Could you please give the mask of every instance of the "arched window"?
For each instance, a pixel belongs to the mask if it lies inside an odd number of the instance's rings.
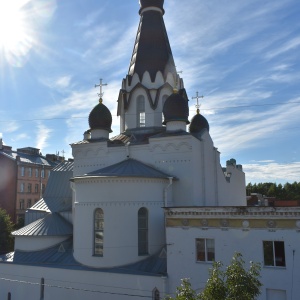
[[[145,100],[144,96],[140,95],[137,99],[137,127],[145,127]]]
[[[158,289],[156,287],[152,292],[152,299],[155,300],[160,300],[160,293]]]
[[[103,251],[104,225],[104,214],[102,209],[99,208],[95,210],[94,215],[94,255],[99,256],[103,256]]]
[[[163,110],[166,99],[170,96],[167,95],[164,95],[162,98],[162,121],[164,121],[164,117]]]
[[[148,212],[146,208],[140,208],[138,212],[138,255],[147,255],[148,253]]]

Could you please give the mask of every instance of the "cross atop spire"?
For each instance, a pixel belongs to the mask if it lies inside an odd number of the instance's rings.
[[[100,87],[100,93],[98,93],[99,98],[99,102],[102,103],[103,99],[102,98],[104,94],[103,89],[102,91],[103,86],[107,86],[109,84],[103,84],[103,79],[100,79],[100,84],[96,85],[98,84],[95,84],[95,88],[98,87]]]
[[[201,113],[200,112],[200,108],[201,104],[199,104],[199,99],[202,98],[203,100],[204,96],[202,95],[203,96],[199,96],[199,94],[197,90],[196,95],[195,97],[192,97],[192,99],[197,99],[197,104],[195,106],[197,110],[197,114]]]

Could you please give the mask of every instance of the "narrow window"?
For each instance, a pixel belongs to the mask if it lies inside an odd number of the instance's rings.
[[[27,202],[27,208],[30,208],[31,206],[31,199],[28,199]]]
[[[43,168],[41,171],[41,178],[45,178],[45,172]]]
[[[284,242],[282,241],[263,241],[264,261],[264,265],[267,266],[276,266],[283,267],[286,265],[285,262],[285,255]]]
[[[137,127],[145,127],[145,101],[144,96],[139,96],[137,99]]]
[[[168,95],[164,95],[162,99],[162,121],[164,121],[164,117],[163,110],[165,102],[168,97]]]
[[[28,193],[31,193],[32,191],[32,184],[30,183],[28,183]]]
[[[38,193],[39,191],[39,184],[35,184],[35,193]]]
[[[25,185],[26,184],[22,183],[20,185],[20,192],[23,193],[24,191]]]
[[[21,176],[24,177],[25,175],[25,168],[23,167],[21,167]]]
[[[156,288],[155,288],[152,293],[152,299],[155,300],[160,300],[160,293],[158,289]]]
[[[32,177],[32,168],[28,168],[28,176],[31,177]]]
[[[48,179],[50,176],[50,170],[48,170]]]
[[[35,177],[38,178],[39,176],[39,170],[37,169],[35,169]]]
[[[210,239],[201,238],[197,239],[196,240],[196,260],[198,261],[209,262],[214,261],[215,257],[215,250],[214,239]]]
[[[148,212],[146,208],[140,208],[138,212],[138,255],[147,255],[148,253]]]
[[[22,210],[24,209],[24,199],[21,199],[19,204],[21,205],[19,206],[21,211]]]
[[[99,208],[95,210],[94,215],[94,255],[101,256],[102,258],[103,254],[103,248],[104,228],[104,214],[102,209]]]

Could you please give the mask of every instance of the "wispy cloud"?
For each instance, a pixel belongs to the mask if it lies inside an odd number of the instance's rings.
[[[41,149],[41,150],[48,146],[48,140],[52,131],[51,129],[47,127],[43,124],[42,123],[38,123],[37,125],[36,138],[36,148]]]

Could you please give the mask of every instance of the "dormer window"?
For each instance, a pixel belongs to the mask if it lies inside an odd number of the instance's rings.
[[[137,101],[137,127],[145,127],[145,100],[144,96],[138,96]]]

